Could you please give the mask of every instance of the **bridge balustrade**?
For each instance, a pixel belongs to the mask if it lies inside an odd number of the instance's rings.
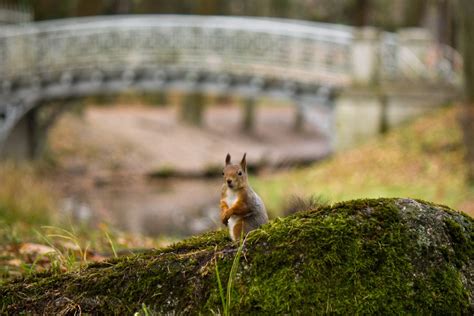
[[[269,19],[218,17],[153,16],[149,17],[106,17],[85,19],[71,19],[53,22],[41,22],[21,27],[9,28],[0,31],[0,78],[4,81],[27,80],[32,77],[55,78],[66,72],[85,72],[99,69],[109,73],[117,70],[154,67],[236,74],[241,74],[295,80],[302,82],[318,82],[327,81],[338,85],[347,83],[350,78],[350,46],[352,39],[351,29],[347,27],[328,27]]]

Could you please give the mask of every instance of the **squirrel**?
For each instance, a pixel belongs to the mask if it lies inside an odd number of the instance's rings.
[[[222,174],[225,181],[222,187],[220,203],[221,216],[221,220],[223,224],[228,226],[231,239],[234,241],[240,239],[242,232],[244,236],[251,231],[268,222],[268,216],[263,201],[253,190],[248,183],[246,157],[246,152],[239,164],[232,164],[230,154],[226,154],[225,165]]]

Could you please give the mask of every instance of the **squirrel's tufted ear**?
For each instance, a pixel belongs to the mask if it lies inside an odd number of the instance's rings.
[[[226,157],[226,160],[225,161],[226,165],[230,165],[231,163],[231,157],[229,153],[228,153]]]
[[[246,172],[247,170],[246,155],[246,153],[244,153],[243,157],[240,164],[242,169]]]

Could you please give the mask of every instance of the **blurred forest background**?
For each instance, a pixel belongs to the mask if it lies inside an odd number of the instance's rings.
[[[284,0],[263,0],[255,1],[247,0],[237,1],[215,0],[105,0],[92,1],[70,0],[57,1],[53,0],[2,0],[6,4],[16,4],[32,10],[35,21],[73,17],[122,14],[179,14],[222,15],[268,17],[275,17],[360,26],[372,25],[392,32],[402,27],[422,27],[430,29],[440,42],[454,44],[456,40],[455,31],[457,26],[453,4],[452,0]]]

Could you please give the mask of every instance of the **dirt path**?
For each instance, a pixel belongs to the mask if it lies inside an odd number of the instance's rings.
[[[241,111],[236,107],[212,107],[206,111],[204,127],[198,128],[184,125],[177,121],[176,109],[172,107],[158,108],[131,106],[116,106],[112,107],[88,107],[82,119],[68,115],[62,118],[50,135],[50,142],[53,151],[65,165],[74,165],[81,164],[99,174],[105,170],[114,171],[121,170],[136,174],[144,174],[167,169],[183,172],[195,172],[222,165],[223,157],[229,152],[236,158],[247,152],[249,161],[255,164],[263,160],[270,164],[291,161],[318,159],[328,153],[329,145],[318,132],[316,127],[310,127],[302,134],[293,133],[292,128],[294,112],[293,107],[263,107],[258,113],[255,133],[251,136],[241,132]]]

